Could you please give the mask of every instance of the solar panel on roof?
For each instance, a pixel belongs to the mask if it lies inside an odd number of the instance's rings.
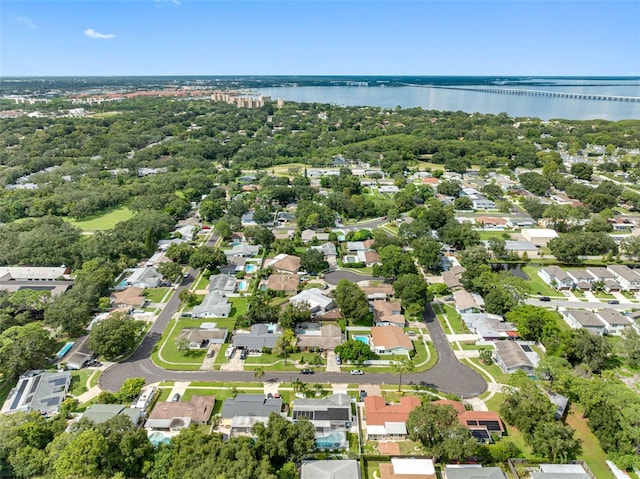
[[[522,350],[525,352],[532,352],[532,348],[528,345],[521,345]]]
[[[470,426],[476,426],[478,425],[478,421],[474,420],[467,420],[467,425]]]
[[[500,425],[498,421],[492,420],[482,420],[478,421],[479,425],[487,427],[488,430],[495,431],[499,431],[500,429]]]
[[[471,430],[472,436],[478,441],[487,441],[491,439],[490,435],[489,434],[486,430],[478,429],[476,430]]]
[[[22,396],[24,392],[24,390],[27,384],[27,380],[21,380],[18,391],[17,391],[13,402],[11,406],[11,409],[15,409],[19,403]]]

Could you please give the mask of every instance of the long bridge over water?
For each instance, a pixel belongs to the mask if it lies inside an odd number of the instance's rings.
[[[535,90],[492,87],[477,87],[421,85],[404,83],[405,86],[428,88],[432,88],[467,91],[479,92],[497,94],[501,94],[525,96],[534,96],[563,98],[585,100],[609,101],[632,102],[640,103],[640,97],[590,94],[582,93],[572,93],[556,91]]]

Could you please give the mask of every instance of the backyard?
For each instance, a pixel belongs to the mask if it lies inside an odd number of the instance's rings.
[[[129,219],[133,217],[133,212],[123,205],[122,207],[111,209],[104,213],[99,215],[95,215],[83,220],[77,220],[66,218],[68,222],[86,232],[92,233],[96,231],[111,229],[118,223]]]

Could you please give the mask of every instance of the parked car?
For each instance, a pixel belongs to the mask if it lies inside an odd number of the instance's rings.
[[[612,299],[608,301],[608,304],[616,305],[619,304],[619,300],[615,299]]]
[[[540,301],[547,302],[551,301],[550,297],[546,296],[542,296],[544,297],[540,297]]]
[[[362,375],[365,373],[361,370],[357,369],[354,369],[350,371],[351,376],[352,375]]]
[[[175,393],[172,398],[171,402],[178,402],[180,399],[181,395],[179,393]]]
[[[192,317],[193,315],[192,313],[188,312],[183,312],[182,314],[181,312],[181,317]]]
[[[310,374],[314,374],[314,370],[312,369],[306,368],[301,370],[301,374],[310,375]]]
[[[335,357],[336,363],[337,365],[341,365],[342,364],[341,357],[338,355],[336,355],[336,359]]]
[[[248,356],[248,350],[244,349],[243,349],[240,354],[240,358],[241,360],[245,360]]]

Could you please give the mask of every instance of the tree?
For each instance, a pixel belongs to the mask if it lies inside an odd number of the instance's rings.
[[[227,261],[225,253],[219,248],[207,246],[200,246],[194,250],[189,259],[189,265],[195,269],[207,269],[212,271],[225,264]]]
[[[415,365],[410,358],[406,358],[399,361],[394,361],[391,365],[392,370],[393,374],[399,375],[398,393],[401,391],[402,377],[403,373],[411,373],[415,371]]]
[[[192,292],[187,289],[184,289],[180,291],[179,295],[178,295],[181,302],[189,307],[192,307],[198,303],[198,297],[196,294]]]
[[[216,221],[214,228],[214,232],[218,235],[225,240],[231,239],[232,231],[229,223],[223,220]]]
[[[138,396],[143,387],[145,383],[145,378],[127,378],[124,382],[117,394],[118,399],[123,402],[130,402]]]
[[[573,176],[579,179],[590,181],[593,173],[593,166],[587,163],[582,162],[578,162],[572,164],[570,171]]]
[[[503,315],[518,305],[518,298],[516,297],[508,290],[497,287],[492,289],[484,296],[485,308],[487,312],[492,314]]]
[[[166,249],[165,256],[173,261],[181,264],[185,264],[189,263],[189,259],[194,251],[194,248],[187,243],[173,243]]]
[[[260,367],[259,367],[254,370],[254,376],[260,383],[265,374],[264,368]]]
[[[573,341],[567,353],[569,362],[575,365],[580,364],[585,365],[590,372],[600,372],[605,366],[608,360],[609,355],[611,352],[611,344],[602,336],[594,335],[590,333],[585,329],[573,330]]]
[[[344,317],[350,320],[357,322],[366,320],[370,315],[368,301],[366,296],[362,290],[355,284],[343,279],[344,280],[340,280],[333,293],[336,304],[340,309]]]
[[[442,244],[430,236],[423,237],[412,240],[411,245],[414,250],[414,255],[421,266],[431,271],[438,271],[440,267],[440,259],[442,251]]]
[[[489,349],[481,348],[479,351],[479,356],[480,360],[483,364],[490,365],[493,363],[493,355],[491,350]]]
[[[460,211],[468,210],[472,210],[473,208],[473,203],[471,199],[469,197],[465,196],[461,196],[461,197],[456,198],[453,205],[455,210]]]
[[[459,196],[462,190],[462,186],[459,182],[452,180],[443,180],[438,184],[437,189],[437,193],[448,196],[457,197]]]
[[[381,265],[377,264],[373,266],[373,272],[374,276],[381,276],[385,278],[395,278],[403,274],[414,273],[418,272],[410,255],[404,253],[401,247],[390,245],[379,250],[379,254]]]
[[[415,409],[410,413],[406,424],[410,439],[421,443],[429,453],[434,455],[439,461],[448,462],[452,460],[463,460],[474,453],[477,444],[472,437],[470,431],[459,423],[457,413],[453,407],[448,405],[443,406],[431,403],[427,403]]]
[[[554,421],[555,407],[548,398],[531,379],[527,378],[523,372],[519,371],[512,376],[510,383],[511,387],[507,389],[506,397],[500,408],[500,413],[503,419],[509,424],[513,425],[524,434],[527,438],[531,438],[537,426],[542,423]]]
[[[284,361],[286,366],[286,357],[287,353],[291,352],[295,352],[297,348],[297,337],[292,329],[284,329],[281,335],[277,339],[274,346],[273,350],[273,354],[279,356],[284,356]]]
[[[315,433],[313,425],[306,419],[300,420],[294,423],[276,413],[272,413],[267,424],[259,422],[254,425],[252,431],[256,438],[256,449],[258,457],[266,457],[271,464],[278,468],[289,462],[298,462],[315,448]]]
[[[171,261],[161,263],[156,266],[156,270],[166,279],[172,282],[176,282],[180,278],[182,277],[182,266],[175,262]]]
[[[269,250],[275,240],[275,236],[271,230],[263,227],[246,227],[245,230],[245,237],[254,243],[262,245],[265,249]]]
[[[207,198],[201,202],[200,209],[200,215],[205,221],[210,222],[220,219],[224,214],[224,210],[225,206],[224,201],[212,199]]]
[[[529,191],[539,196],[544,196],[547,192],[551,185],[548,179],[541,175],[537,173],[533,172],[528,172],[520,174],[518,178],[524,188]]]
[[[310,308],[308,303],[301,301],[303,302],[288,303],[284,310],[280,313],[279,322],[283,329],[293,329],[300,323],[310,320],[311,316]]]
[[[91,330],[88,343],[88,347],[99,355],[103,355],[107,360],[111,360],[133,349],[140,334],[144,329],[144,322],[135,320],[125,313],[114,313],[109,317],[95,324]]]
[[[473,229],[473,225],[470,223],[462,223],[462,224],[455,220],[451,220],[438,230],[438,233],[441,241],[449,245],[457,250],[462,250],[480,244],[480,236],[478,232]]]
[[[102,461],[108,450],[108,445],[106,439],[96,429],[86,429],[78,434],[65,445],[53,462],[53,468],[57,477],[63,478],[80,477],[100,477],[102,470]]]
[[[544,342],[545,337],[556,334],[558,330],[556,326],[556,315],[551,311],[545,308],[529,305],[520,305],[506,313],[506,319],[516,324],[518,332],[522,339],[530,341],[540,341]]]
[[[570,460],[575,460],[582,451],[580,440],[574,438],[574,432],[573,428],[558,421],[541,423],[535,430],[531,444],[534,453],[544,457],[553,463],[565,463]]]
[[[325,260],[324,255],[320,250],[309,248],[301,257],[301,268],[305,271],[312,273],[318,273],[327,270],[329,266],[328,262]]]
[[[340,357],[342,360],[349,361],[358,365],[360,365],[372,357],[372,353],[368,345],[363,342],[356,340],[349,340],[335,347],[335,351]]]
[[[631,326],[626,326],[622,332],[622,340],[621,349],[626,358],[629,365],[636,367],[640,364],[640,334]]]
[[[92,299],[95,299],[96,307],[100,297],[96,294],[95,298],[86,298],[79,289],[79,285],[76,285],[73,289],[55,298],[54,302],[47,307],[44,316],[45,322],[51,326],[58,327],[63,331],[72,335],[81,334],[85,329],[91,318]]]
[[[53,344],[49,336],[49,332],[42,328],[39,323],[34,322],[21,326],[13,326],[0,333],[0,372],[7,378],[11,379],[28,370],[45,368],[47,364],[47,358],[53,351]]]
[[[404,274],[399,276],[394,283],[395,296],[400,299],[404,308],[408,307],[412,304],[416,304],[423,310],[427,303],[433,299],[433,295],[430,291],[426,282],[419,274]]]
[[[507,257],[506,248],[506,242],[503,238],[492,237],[488,240],[489,244],[489,249],[493,254],[496,259],[503,259]]]

